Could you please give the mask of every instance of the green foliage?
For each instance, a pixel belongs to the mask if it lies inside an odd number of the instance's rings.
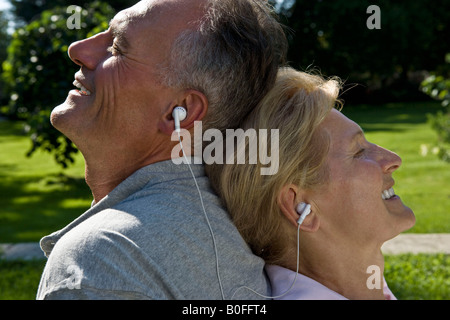
[[[372,100],[376,99],[380,102],[407,101],[423,97],[418,89],[420,81],[410,82],[411,73],[423,70],[435,70],[442,62],[442,58],[449,49],[448,34],[450,34],[450,2],[445,0],[435,0],[431,6],[429,0],[403,1],[379,0],[336,0],[330,1],[286,0],[283,11],[287,18],[286,24],[293,31],[289,37],[290,42],[289,59],[293,65],[303,70],[311,65],[319,67],[322,73],[329,76],[336,75],[350,83],[358,83],[363,85],[349,91],[348,97],[355,95],[358,90],[364,91]],[[381,29],[368,30],[366,23],[370,15],[366,11],[370,5],[378,5],[381,11]],[[372,94],[376,90],[377,95]]]
[[[450,2],[446,0],[435,0],[431,6],[428,0],[404,1],[376,0],[335,0],[331,1],[286,0],[275,3],[286,17],[282,22],[292,31],[288,35],[290,46],[288,59],[293,66],[303,70],[311,65],[318,66],[324,75],[338,75],[350,85],[355,83],[362,84],[342,95],[344,100],[362,102],[412,101],[423,98],[424,94],[417,90],[418,84],[409,82],[410,74],[424,70],[437,70],[442,63],[442,57],[449,51],[448,36],[450,32]],[[70,14],[65,11],[71,0],[42,1],[26,0],[12,0],[13,11],[19,19],[28,25],[16,31],[13,37],[7,60],[3,65],[6,84],[3,89],[10,101],[6,110],[8,114],[26,120],[33,143],[30,155],[37,149],[44,149],[55,155],[56,161],[65,167],[71,162],[76,149],[71,142],[55,131],[48,122],[50,109],[62,102],[71,86],[76,68],[67,55],[68,47],[72,42],[106,29],[108,20],[112,18],[114,9],[119,10],[131,5],[137,1],[121,0],[107,2],[115,9],[99,2],[83,3],[82,29],[69,30],[65,23]],[[381,10],[381,30],[369,30],[366,25],[369,15],[366,11],[369,5],[378,5]],[[437,128],[448,128],[444,113],[433,125]],[[449,90],[441,90],[436,97],[442,97]],[[437,75],[434,83],[440,83],[441,78]],[[42,12],[56,5],[61,7]]]
[[[49,121],[50,112],[58,104],[63,102],[69,90],[73,87],[72,83],[77,68],[67,55],[69,44],[92,35],[99,30],[107,30],[109,21],[114,15],[114,10],[107,4],[96,1],[85,6],[81,13],[81,29],[69,29],[65,23],[71,14],[66,12],[67,7],[59,7],[43,12],[38,19],[19,29],[13,34],[11,43],[8,49],[8,58],[3,64],[3,78],[6,84],[6,89],[10,96],[9,106],[6,110],[7,114],[27,121],[26,128],[32,139],[32,147],[26,155],[30,155],[38,149],[43,149],[53,154],[57,163],[65,167],[73,161],[73,155],[78,151],[69,139],[63,136],[52,127]]]
[[[32,0],[10,0],[11,4],[13,8],[14,15],[25,23],[29,23],[34,20],[38,18],[41,12],[57,7],[67,7],[71,5],[77,5],[85,7],[86,1],[62,0],[38,0],[40,1]],[[111,0],[107,3],[117,11],[122,10],[136,3],[136,0]]]
[[[404,254],[406,255],[390,256],[385,257],[385,278],[391,290],[398,299],[405,300],[446,300],[450,299],[450,255],[442,254],[420,254],[416,255],[410,254]]]
[[[445,57],[446,64],[433,74],[431,75],[422,82],[422,91],[429,95],[433,98],[442,102],[443,110],[439,111],[436,115],[429,116],[429,122],[431,126],[438,134],[438,156],[445,161],[450,162],[450,53],[447,53]]]
[[[5,12],[0,11],[0,75],[2,72],[2,62],[6,59],[7,53],[7,49],[10,39],[10,37],[7,32],[8,22]],[[6,92],[4,92],[4,85],[0,76],[0,108],[2,105],[6,97]]]

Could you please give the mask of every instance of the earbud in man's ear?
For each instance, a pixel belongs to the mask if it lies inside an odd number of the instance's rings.
[[[180,132],[180,122],[187,118],[187,112],[185,108],[180,106],[176,106],[178,107],[175,107],[172,113],[172,115],[174,119],[175,126],[175,130],[176,132]]]
[[[306,217],[310,214],[311,210],[311,205],[306,203],[301,202],[301,203],[298,204],[296,208],[297,213],[301,215],[297,221],[297,222],[299,225],[300,226],[303,222]]]

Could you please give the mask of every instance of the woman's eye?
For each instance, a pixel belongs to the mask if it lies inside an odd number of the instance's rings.
[[[366,150],[366,149],[363,148],[361,149],[354,155],[356,159],[357,158],[362,157],[364,154]]]

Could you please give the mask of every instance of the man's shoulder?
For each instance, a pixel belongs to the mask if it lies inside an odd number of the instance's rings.
[[[40,287],[40,294],[41,298],[71,299],[166,299],[171,297],[168,290],[161,286],[153,285],[159,267],[155,262],[148,258],[139,245],[122,230],[113,228],[109,226],[100,227],[96,226],[79,226],[66,234],[57,242],[50,255],[43,274]]]
[[[194,297],[201,298],[209,296],[218,298],[216,261],[218,257],[221,275],[229,291],[238,283],[266,283],[262,274],[263,262],[252,254],[214,194],[202,190],[202,196],[205,212],[196,188],[184,193],[185,187],[174,187],[171,194],[165,185],[151,190],[143,189],[110,208],[99,210],[64,234],[56,244],[50,256],[46,274],[53,277],[51,273],[57,270],[60,278],[68,276],[67,269],[71,264],[83,271],[82,287],[108,291],[115,287],[127,290],[139,289],[140,294],[151,297],[172,298]],[[214,247],[212,232],[217,246],[217,253]]]

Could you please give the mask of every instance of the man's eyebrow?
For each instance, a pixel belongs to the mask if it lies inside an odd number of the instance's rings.
[[[117,39],[119,45],[125,47],[123,48],[127,48],[129,47],[129,43],[125,37],[123,28],[120,28],[115,21],[114,19],[115,18],[111,19],[109,23],[109,27],[113,35],[113,37]]]

